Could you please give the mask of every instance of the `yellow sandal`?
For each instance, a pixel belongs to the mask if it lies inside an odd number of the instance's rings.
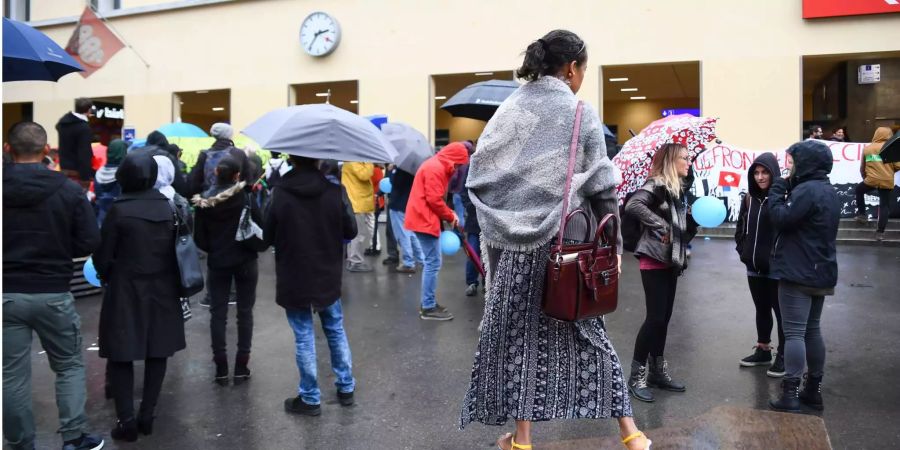
[[[645,436],[643,432],[638,431],[623,439],[622,442],[625,447],[628,448],[628,443],[635,439],[643,437],[647,445],[642,450],[650,450],[652,443],[652,441]]]
[[[497,446],[499,450],[504,450],[500,443],[509,437],[511,445],[510,450],[516,450],[514,449],[525,450],[532,450],[532,445],[528,444],[529,445],[521,444],[517,444],[514,439],[514,435],[512,433],[508,433],[505,435],[500,437],[497,442]]]

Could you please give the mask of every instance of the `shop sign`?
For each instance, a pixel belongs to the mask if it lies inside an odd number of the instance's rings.
[[[894,13],[900,13],[900,0],[803,0],[803,19],[809,19],[860,15]]]
[[[95,115],[99,119],[115,119],[124,120],[124,108],[116,108],[104,107],[102,108],[98,108]]]

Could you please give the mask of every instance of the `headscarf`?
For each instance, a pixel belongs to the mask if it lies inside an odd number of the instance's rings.
[[[157,165],[153,159],[148,154],[139,154],[131,153],[124,158],[116,173],[116,179],[120,185],[123,193],[133,193],[140,192],[152,189],[157,178]]]
[[[111,166],[118,166],[122,161],[127,151],[127,144],[122,139],[114,139],[109,144],[107,151],[107,156],[106,165]]]
[[[171,185],[174,180],[175,174],[175,168],[170,158],[161,155],[157,155],[152,157],[158,166],[156,180],[153,188],[158,190],[170,200],[174,198],[175,192],[174,188]]]

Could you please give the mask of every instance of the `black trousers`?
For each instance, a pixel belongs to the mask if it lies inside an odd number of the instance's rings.
[[[748,276],[748,282],[751,294],[756,310],[756,324],[758,336],[757,343],[769,344],[771,341],[771,334],[773,326],[772,311],[774,310],[775,318],[777,323],[778,345],[779,353],[781,353],[785,340],[779,303],[778,290],[779,280],[762,277]]]
[[[677,284],[678,269],[657,269],[655,270],[640,270],[641,278],[645,294],[646,308],[646,318],[637,336],[634,353],[634,360],[643,363],[647,362],[648,356],[655,357],[663,356],[666,342],[668,325],[672,315]]]
[[[134,418],[134,373],[133,362],[107,361],[107,371],[115,402],[116,414],[119,421],[126,421]],[[144,361],[144,384],[140,412],[140,416],[152,416],[158,400],[167,367],[167,358],[149,358]]]
[[[226,269],[210,268],[208,272],[210,299],[210,308],[211,318],[210,322],[211,344],[214,356],[225,356],[227,352],[226,343],[226,333],[229,290],[233,280],[236,289],[237,301],[238,353],[249,354],[251,350],[253,327],[253,308],[255,304],[258,278],[258,261],[254,259],[235,267]]]
[[[856,200],[858,215],[866,215],[866,206],[864,200],[864,195],[872,191],[877,191],[879,198],[879,209],[877,227],[877,232],[884,232],[890,216],[890,205],[892,189],[881,189],[870,186],[862,182],[857,185],[856,190]]]

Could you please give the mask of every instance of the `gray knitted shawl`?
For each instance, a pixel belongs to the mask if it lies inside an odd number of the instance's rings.
[[[529,251],[544,245],[554,237],[559,228],[563,194],[577,99],[568,86],[557,78],[545,76],[524,85],[502,103],[479,139],[477,150],[471,158],[466,186],[476,210],[484,241],[492,247],[517,251]],[[577,156],[570,197],[570,211],[579,208],[590,198],[606,190],[615,189],[616,184],[613,165],[607,156],[598,115],[593,108],[584,104]]]

